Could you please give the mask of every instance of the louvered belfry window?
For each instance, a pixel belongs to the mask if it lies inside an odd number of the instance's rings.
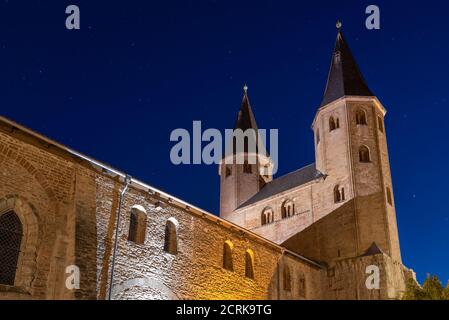
[[[14,211],[10,211],[0,216],[0,284],[13,286],[14,285],[18,261],[23,233],[21,221]]]

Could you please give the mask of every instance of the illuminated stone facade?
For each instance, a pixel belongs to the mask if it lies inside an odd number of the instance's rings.
[[[120,217],[111,299],[389,299],[399,297],[404,288],[406,279],[415,276],[401,262],[383,116],[386,112],[375,96],[347,95],[323,104],[319,109],[313,125],[316,149],[316,163],[289,176],[272,180],[272,176],[258,177],[256,169],[235,165],[229,170],[221,165],[221,219],[135,179],[128,181],[125,174],[46,138],[7,119],[0,117],[0,243],[0,299],[108,299],[109,294],[117,218]],[[375,265],[379,270],[379,288],[366,287],[367,267]],[[79,267],[79,288],[71,286],[72,273],[66,272],[71,265]],[[368,158],[359,151],[362,145],[369,150]],[[358,113],[362,108],[366,119],[360,119]],[[251,109],[245,92],[247,112]],[[12,245],[6,241],[17,239]],[[333,58],[338,63],[339,55]]]
[[[82,157],[63,147],[4,118],[0,118],[0,215],[13,211],[18,215],[23,226],[22,245],[14,285],[0,284],[0,299],[107,299],[108,295],[114,234],[120,194],[124,187],[123,176],[92,160]],[[260,237],[133,179],[123,198],[113,292],[113,298],[122,299],[267,299],[272,298],[317,299],[321,297],[321,275],[324,267]],[[145,214],[144,234],[140,244],[129,240],[131,213],[137,210]],[[75,291],[66,288],[66,266],[77,265],[80,269],[80,288]],[[165,251],[167,221],[175,221],[176,252],[170,253]],[[232,243],[232,271],[224,268],[224,242]],[[289,269],[289,285],[284,285],[284,269]],[[252,272],[246,272],[250,261]],[[247,259],[247,252],[251,252],[251,259]],[[290,290],[278,290],[287,286]]]

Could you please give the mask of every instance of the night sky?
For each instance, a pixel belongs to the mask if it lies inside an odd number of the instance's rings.
[[[437,274],[445,284],[449,277],[449,26],[449,4],[445,1],[426,1],[424,6],[408,1],[316,1],[306,5],[299,1],[61,1],[0,0],[0,114],[72,148],[111,165],[143,181],[214,213],[219,213],[219,182],[216,166],[198,165],[173,166],[170,161],[170,132],[177,128],[191,129],[193,120],[201,120],[203,128],[232,129],[240,105],[244,83],[248,84],[250,98],[259,128],[279,128],[279,175],[314,162],[313,134],[310,128],[315,112],[321,101],[336,34],[335,22],[342,19],[345,36],[369,86],[388,110],[386,124],[403,262],[415,270],[421,282],[427,273]],[[365,7],[370,4],[379,5],[381,12],[381,30],[365,29]],[[65,9],[68,4],[77,4],[81,11],[81,30],[67,30]]]

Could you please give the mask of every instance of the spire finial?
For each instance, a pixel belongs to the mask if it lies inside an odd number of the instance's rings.
[[[246,95],[248,90],[248,86],[245,84],[243,88],[244,92],[245,96]]]
[[[340,31],[342,27],[342,22],[339,20],[337,20],[336,25],[337,30]]]

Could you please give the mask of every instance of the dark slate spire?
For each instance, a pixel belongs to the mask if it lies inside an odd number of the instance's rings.
[[[337,23],[338,32],[335,47],[329,72],[325,91],[321,106],[323,106],[344,96],[375,96],[368,87],[346,42],[340,29],[342,25]]]
[[[236,121],[234,129],[241,129],[244,133],[248,129],[254,129],[256,134],[255,139],[256,140],[251,142],[256,144],[256,152],[259,152],[260,147],[258,143],[259,138],[258,137],[258,129],[254,115],[249,100],[247,90],[248,92],[248,88],[245,84],[244,89],[244,94],[239,112]],[[245,139],[244,152],[248,152],[248,139]],[[236,145],[236,141],[234,138],[233,143],[233,154],[237,151]]]
[[[247,92],[248,88],[245,84],[244,89],[244,94],[241,105],[235,125],[234,129],[241,129],[244,131],[250,128],[257,130],[257,125],[255,119],[249,100]]]

